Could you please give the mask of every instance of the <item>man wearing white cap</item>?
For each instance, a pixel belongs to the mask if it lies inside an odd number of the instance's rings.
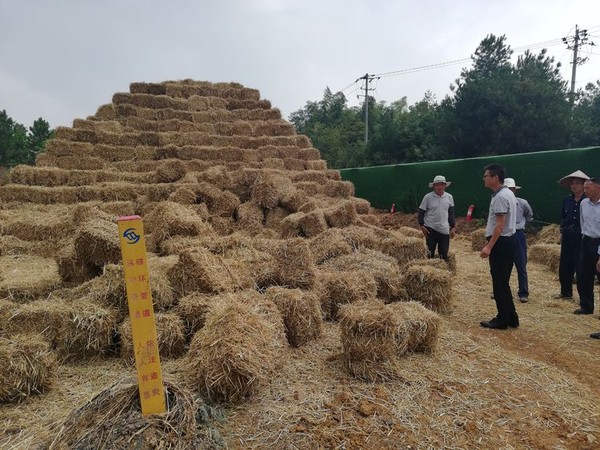
[[[522,187],[517,186],[513,178],[505,178],[504,185],[510,189],[515,194],[516,202],[516,230],[514,235],[515,239],[515,266],[517,270],[518,280],[518,297],[521,302],[525,303],[529,301],[528,278],[527,271],[527,243],[525,231],[525,224],[533,219],[533,211],[527,200],[520,197],[516,196],[516,191]]]
[[[429,258],[433,258],[437,247],[441,259],[447,260],[448,256],[450,237],[454,237],[455,231],[455,213],[453,196],[444,190],[452,183],[441,175],[437,175],[429,185],[433,190],[424,196],[419,207],[418,220],[420,228],[426,239]]]
[[[577,275],[579,262],[579,253],[581,245],[580,204],[585,197],[584,190],[584,183],[589,177],[582,170],[578,170],[560,179],[558,183],[562,186],[570,189],[572,193],[563,199],[561,209],[560,229],[561,235],[561,243],[559,267],[559,279],[561,287],[560,293],[553,296],[555,298],[561,298],[569,300],[573,298],[573,276]]]

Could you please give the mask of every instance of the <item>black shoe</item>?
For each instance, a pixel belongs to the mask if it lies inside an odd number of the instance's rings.
[[[508,326],[512,328],[518,328],[519,326],[519,319],[518,315],[515,314],[515,315],[511,317],[509,321]]]
[[[575,309],[574,314],[579,315],[589,315],[593,314],[593,312],[580,308],[576,310]]]
[[[528,303],[529,301],[528,297],[524,296],[520,296],[519,299],[521,303]]]
[[[484,321],[480,322],[480,326],[485,328],[494,329],[506,330],[509,326],[500,322],[499,322],[497,318],[494,318],[489,321]]]
[[[590,337],[596,339],[600,339],[600,332],[594,332],[596,333],[592,333],[591,332]]]

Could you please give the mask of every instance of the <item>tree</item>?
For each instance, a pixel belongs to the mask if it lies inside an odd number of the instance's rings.
[[[18,164],[34,164],[36,154],[43,150],[46,140],[53,136],[53,131],[49,129],[49,124],[41,118],[37,119],[29,130],[9,117],[4,109],[0,114],[0,166],[6,166],[11,167]]]
[[[34,121],[33,125],[29,128],[29,132],[27,136],[27,148],[28,146],[27,164],[33,164],[38,153],[43,151],[46,141],[52,137],[54,133],[50,128],[49,123],[40,117]]]
[[[596,146],[600,144],[600,79],[594,83],[588,83],[584,89],[578,91],[577,98],[573,111],[573,119],[571,141],[571,146],[576,147]]]

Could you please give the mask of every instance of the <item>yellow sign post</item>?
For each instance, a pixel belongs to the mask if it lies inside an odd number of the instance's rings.
[[[138,383],[142,414],[146,415],[164,413],[166,408],[159,354],[154,311],[149,280],[147,256],[141,216],[124,216],[117,219],[122,255],[127,296],[134,348],[135,362],[138,378]]]

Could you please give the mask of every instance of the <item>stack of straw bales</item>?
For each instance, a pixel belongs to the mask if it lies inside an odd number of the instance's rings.
[[[137,214],[144,218],[152,295],[156,312],[160,352],[165,357],[182,358],[190,386],[215,401],[236,402],[250,396],[274,376],[287,349],[319,339],[323,320],[341,320],[346,342],[355,337],[356,343],[347,343],[350,363],[370,375],[372,362],[390,361],[410,347],[433,348],[435,321],[420,310],[416,326],[405,306],[383,307],[384,303],[417,299],[438,312],[449,312],[450,277],[447,271],[410,264],[426,257],[424,241],[414,230],[389,231],[382,229],[367,200],[355,198],[353,184],[342,180],[338,171],[329,169],[307,137],[299,135],[258,92],[235,83],[214,83],[185,80],[159,83],[132,83],[128,93],[117,93],[91,117],[74,120],[72,127],[59,127],[34,166],[18,166],[11,171],[9,183],[0,188],[0,337],[11,339],[22,330],[36,333],[61,362],[120,352],[126,361],[133,355],[116,220],[117,216]],[[372,337],[382,344],[371,359],[358,357]],[[353,304],[365,309],[364,326],[353,326]],[[417,331],[427,336],[416,339]]]

